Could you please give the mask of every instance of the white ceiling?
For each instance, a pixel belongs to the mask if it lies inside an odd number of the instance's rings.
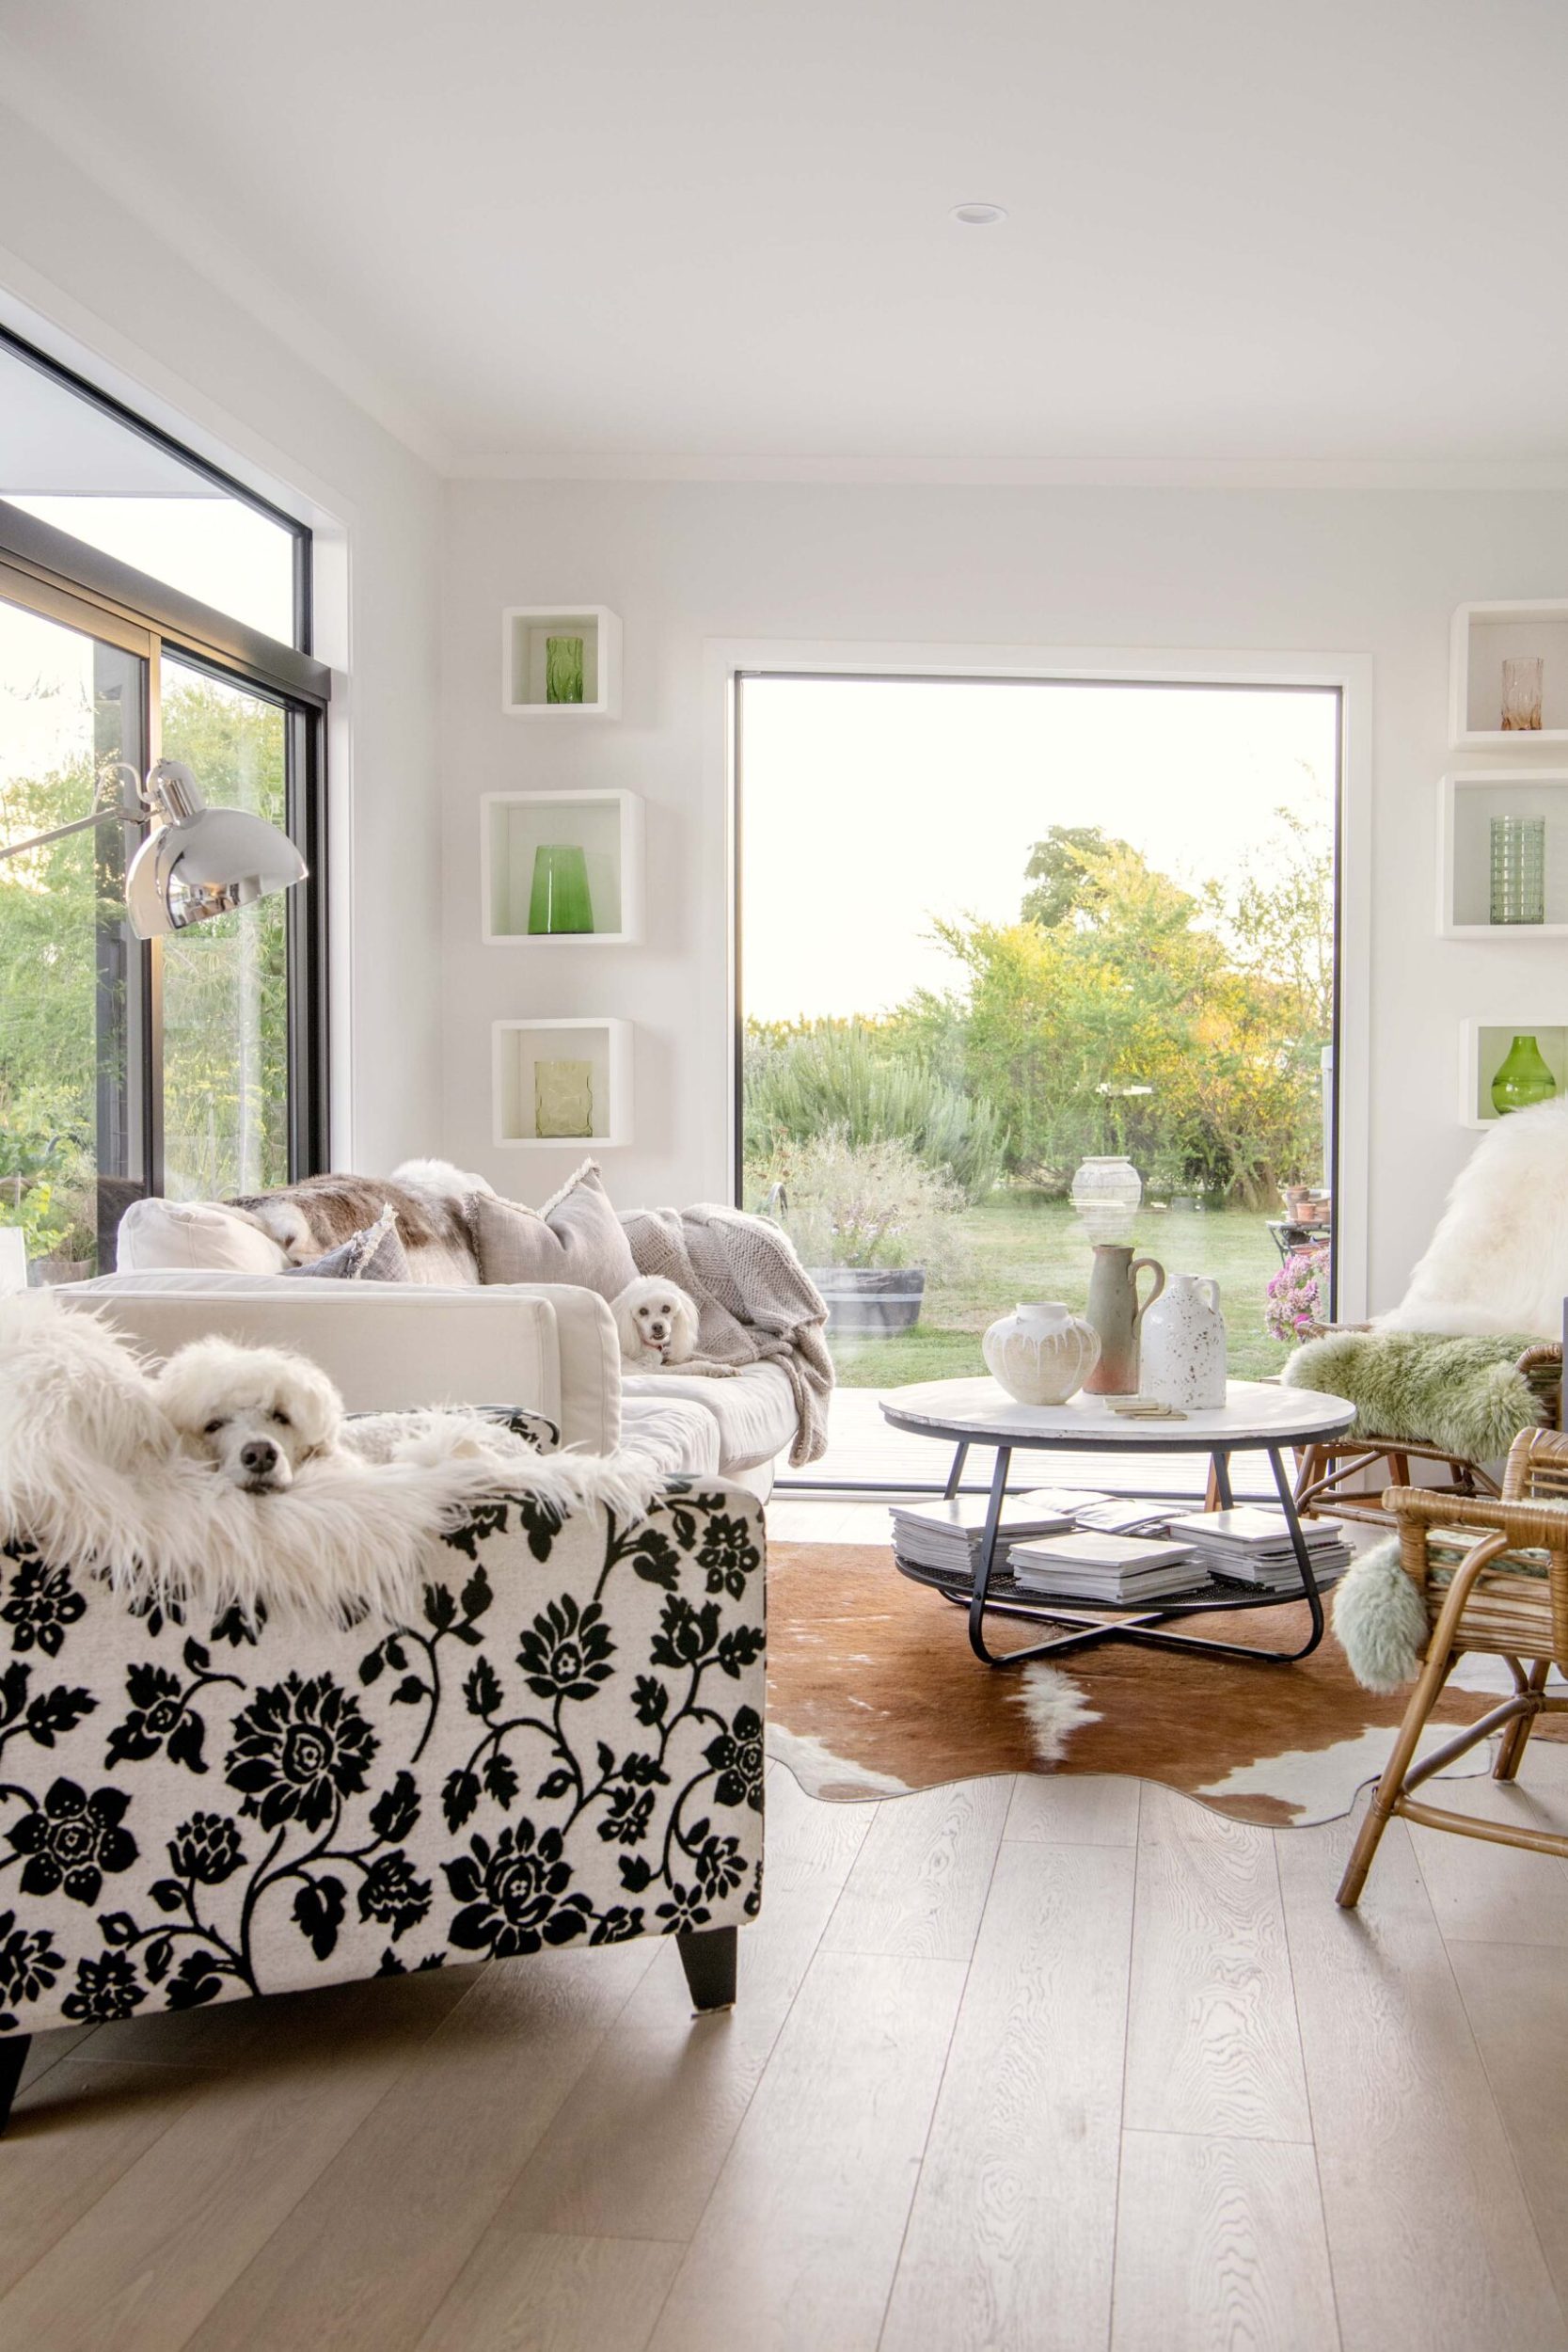
[[[173,242],[287,331],[371,406],[457,470],[768,471],[835,462],[875,473],[1093,461],[1111,467],[1542,463],[1567,457],[1568,8],[1560,0],[0,0],[0,87]],[[949,208],[978,197],[1009,208],[1000,228],[959,229]]]

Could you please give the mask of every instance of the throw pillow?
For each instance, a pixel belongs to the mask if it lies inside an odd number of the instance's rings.
[[[117,1234],[117,1264],[119,1271],[204,1270],[269,1274],[281,1273],[288,1262],[278,1243],[252,1216],[213,1202],[177,1202],[156,1196],[131,1200],[121,1216]]]
[[[585,1161],[560,1192],[539,1212],[485,1193],[475,1196],[471,1204],[483,1283],[572,1284],[593,1290],[610,1301],[637,1278],[638,1270],[625,1233],[603,1187],[597,1164]]]
[[[407,1259],[398,1231],[396,1212],[389,1204],[374,1225],[359,1230],[337,1247],[306,1264],[284,1268],[288,1278],[406,1282],[411,1279]]]

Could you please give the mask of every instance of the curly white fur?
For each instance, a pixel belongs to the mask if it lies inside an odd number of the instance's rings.
[[[1528,1334],[1549,1340],[1560,1338],[1568,1282],[1568,1098],[1509,1115],[1485,1136],[1453,1184],[1443,1216],[1400,1305],[1376,1319],[1378,1327],[1460,1336]]]
[[[1420,1670],[1430,1633],[1423,1598],[1401,1565],[1397,1539],[1389,1539],[1358,1557],[1335,1591],[1332,1624],[1355,1679],[1365,1688],[1380,1694],[1394,1692],[1413,1681]]]
[[[230,1607],[325,1628],[367,1614],[392,1624],[408,1622],[437,1559],[440,1539],[478,1505],[524,1491],[564,1516],[604,1505],[625,1523],[643,1518],[661,1481],[656,1470],[629,1454],[607,1457],[560,1455],[510,1467],[497,1460],[489,1423],[465,1424],[484,1431],[483,1452],[417,1458],[436,1447],[427,1415],[411,1434],[414,1457],[372,1463],[337,1450],[308,1463],[286,1491],[245,1494],[188,1451],[150,1374],[118,1335],[87,1311],[60,1312],[46,1293],[0,1300],[0,1541],[28,1540],[47,1557],[99,1575],[131,1604],[183,1604],[199,1616],[216,1616]],[[374,1445],[378,1424],[356,1424]]]

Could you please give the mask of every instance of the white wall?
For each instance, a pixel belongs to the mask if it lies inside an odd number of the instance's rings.
[[[334,1155],[339,1165],[386,1170],[407,1152],[428,1148],[439,1104],[439,827],[436,776],[439,482],[436,473],[211,281],[193,270],[18,117],[0,106],[0,318],[312,523],[321,554],[317,651],[336,668],[333,735],[334,880]]]
[[[1390,1302],[1431,1228],[1448,1183],[1476,1139],[1457,1122],[1459,1022],[1541,1006],[1568,1021],[1568,963],[1556,942],[1450,943],[1435,936],[1435,803],[1446,750],[1448,624],[1460,600],[1568,594],[1568,496],[1561,492],[1302,491],[459,482],[449,488],[443,675],[445,1151],[523,1198],[542,1198],[570,1168],[575,1150],[501,1152],[490,1144],[488,1024],[500,1015],[618,1013],[636,1022],[635,1142],[604,1157],[611,1190],[625,1202],[729,1197],[726,816],[704,643],[718,639],[826,639],[1280,651],[1370,656],[1372,685],[1370,968],[1349,972],[1348,988],[1370,1003],[1370,1303]],[[626,786],[647,797],[648,921],[644,946],[614,949],[483,948],[479,943],[478,798],[483,791],[554,786]],[[504,718],[499,707],[499,609],[557,599],[608,602],[626,625],[623,718],[558,727]]]

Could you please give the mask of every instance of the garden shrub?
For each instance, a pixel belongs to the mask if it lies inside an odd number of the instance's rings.
[[[906,1047],[864,1022],[816,1023],[792,1031],[752,1029],[747,1041],[745,1081],[745,1146],[748,1164],[762,1165],[784,1145],[833,1135],[851,1147],[895,1139],[906,1145],[917,1162],[974,1201],[990,1190],[1002,1169],[1006,1141],[1004,1122],[993,1107],[936,1070],[933,1056]]]

